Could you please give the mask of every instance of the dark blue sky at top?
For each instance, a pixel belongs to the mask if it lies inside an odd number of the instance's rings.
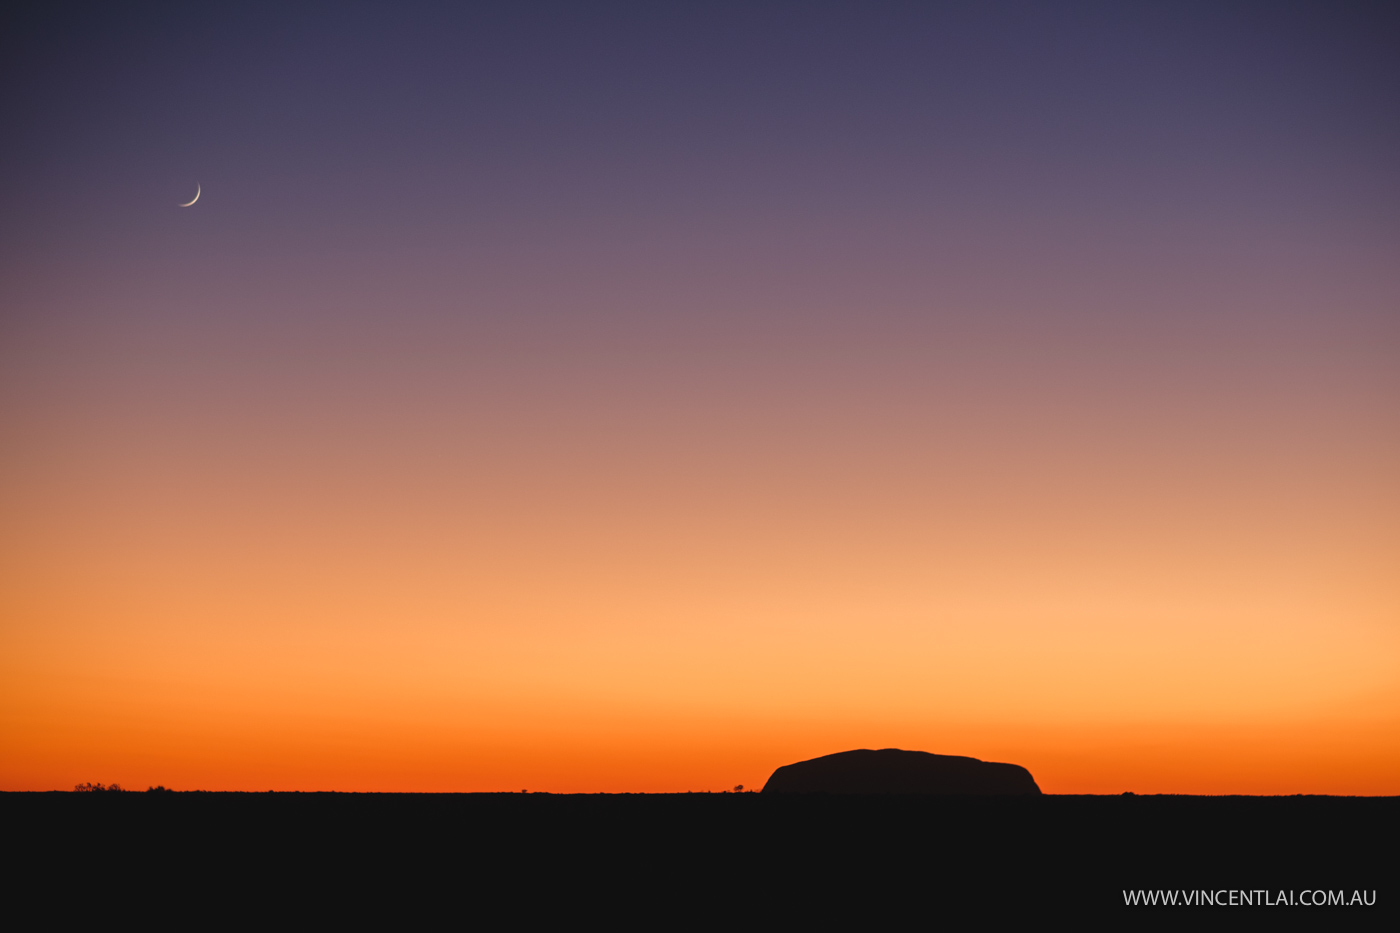
[[[180,262],[216,254],[315,267],[337,255],[347,275],[369,276],[376,256],[412,260],[431,278],[435,256],[459,249],[528,271],[583,250],[585,264],[611,248],[621,271],[664,265],[722,272],[749,258],[822,276],[833,260],[899,263],[911,243],[1011,266],[1066,243],[1159,254],[1168,266],[1176,249],[1258,254],[1254,242],[1299,231],[1366,251],[1393,248],[1400,225],[1400,20],[1388,4],[877,3],[873,4],[237,4],[215,6],[45,6],[10,13],[4,48],[3,241],[9,268],[137,260],[163,249]],[[170,220],[169,205],[188,198],[196,180],[205,187],[200,214]],[[200,217],[201,231],[170,228]]]
[[[1400,20],[1379,4],[352,4],[230,4],[222,8],[62,7],[12,14],[5,51],[6,199],[24,203],[36,183],[106,189],[120,172],[206,177],[234,164],[272,184],[321,179],[339,199],[353,190],[378,209],[381,198],[474,199],[541,186],[576,199],[668,199],[897,197],[957,181],[1028,195],[1058,185],[1124,196],[1219,181],[1310,170],[1373,177],[1332,179],[1340,187],[1385,181],[1400,150]],[[1389,203],[1395,186],[1369,194]]]

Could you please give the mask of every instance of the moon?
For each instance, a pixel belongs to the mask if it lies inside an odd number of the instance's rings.
[[[200,185],[197,182],[197,189],[196,194],[192,200],[188,202],[177,205],[183,207],[191,207],[199,199],[201,191]]]

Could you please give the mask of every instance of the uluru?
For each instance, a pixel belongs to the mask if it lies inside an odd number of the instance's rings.
[[[1041,792],[1028,769],[1014,764],[982,761],[975,758],[889,748],[879,750],[861,749],[842,752],[778,767],[763,788],[764,793],[899,794],[972,795],[1037,795]]]

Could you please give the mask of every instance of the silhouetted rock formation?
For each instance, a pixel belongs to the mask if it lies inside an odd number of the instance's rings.
[[[1037,795],[1042,793],[1028,770],[1015,764],[985,762],[971,757],[938,755],[925,752],[896,749],[861,749],[838,753],[779,767],[764,786],[763,792],[797,793],[994,795]]]

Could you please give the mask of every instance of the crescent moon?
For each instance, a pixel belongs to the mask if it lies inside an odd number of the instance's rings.
[[[201,191],[199,184],[197,182],[197,191],[195,197],[189,202],[180,204],[177,206],[184,207],[190,207],[199,199]]]

